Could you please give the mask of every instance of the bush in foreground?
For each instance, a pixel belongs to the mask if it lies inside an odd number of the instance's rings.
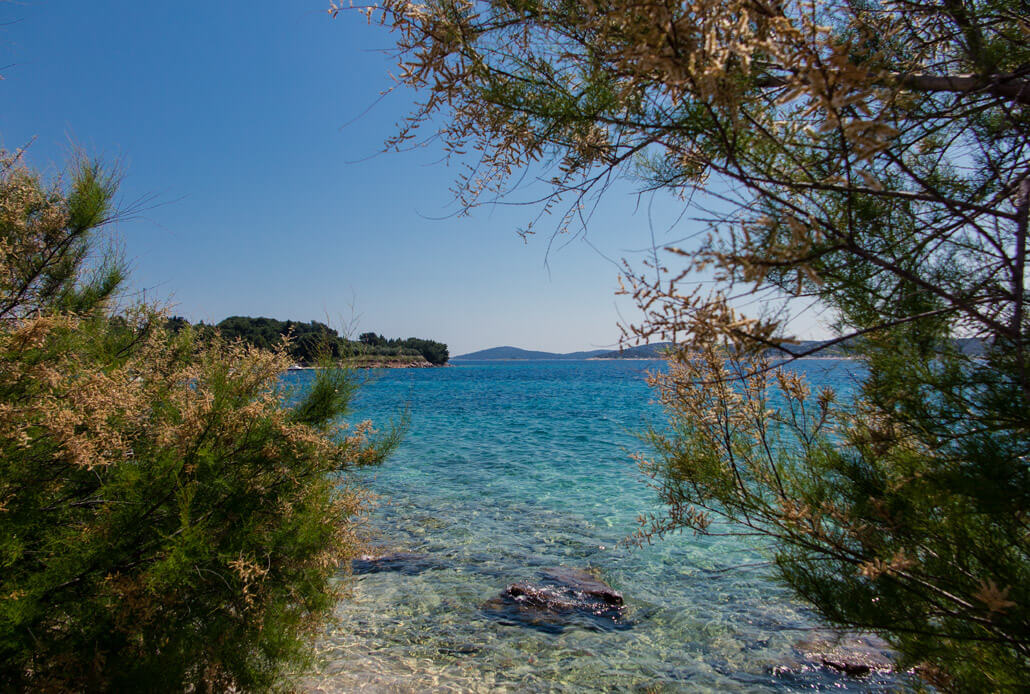
[[[118,261],[97,252],[96,231],[107,220],[115,185],[95,164],[80,164],[68,186],[47,186],[10,156],[0,162],[0,394],[0,680],[12,689],[265,689],[278,683],[284,670],[305,664],[312,630],[322,624],[338,597],[332,580],[340,565],[356,552],[355,520],[366,500],[338,474],[356,466],[377,463],[393,444],[393,435],[375,440],[368,422],[349,430],[337,425],[353,390],[345,372],[323,369],[301,399],[284,388],[279,375],[289,366],[285,350],[269,351],[218,340],[198,340],[190,329],[169,334],[163,317],[142,306],[112,314],[110,301],[124,274]]]

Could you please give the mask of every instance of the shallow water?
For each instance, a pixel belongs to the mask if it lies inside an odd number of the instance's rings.
[[[382,422],[410,411],[410,430],[397,452],[384,466],[361,477],[381,498],[368,528],[379,553],[402,551],[421,555],[407,570],[364,573],[351,578],[352,597],[338,606],[336,622],[319,642],[325,665],[308,687],[325,691],[587,691],[698,692],[835,690],[896,691],[910,684],[903,676],[877,674],[852,679],[823,668],[804,666],[796,646],[817,623],[812,614],[768,578],[762,565],[769,557],[737,538],[700,538],[681,534],[642,548],[624,542],[637,528],[638,514],[656,509],[654,497],[629,454],[644,448],[634,435],[661,416],[643,379],[646,370],[661,368],[661,362],[619,361],[545,362],[463,362],[444,369],[382,371],[361,391],[355,416]],[[625,628],[601,629],[585,621],[563,629],[540,629],[499,618],[483,606],[514,581],[537,581],[543,569],[559,566],[591,569],[626,597]],[[811,360],[796,362],[814,384],[829,384],[847,392],[854,381],[846,361]]]

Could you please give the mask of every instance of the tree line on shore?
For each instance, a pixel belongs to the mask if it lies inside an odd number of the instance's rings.
[[[206,336],[216,331],[226,340],[240,340],[261,349],[272,350],[285,343],[285,351],[295,363],[302,365],[317,364],[324,356],[336,361],[359,357],[404,358],[422,358],[434,365],[445,365],[449,358],[448,345],[437,341],[419,338],[389,339],[372,332],[362,333],[357,340],[350,340],[328,325],[318,321],[304,322],[263,317],[231,316],[214,325],[199,322],[192,327]],[[191,324],[182,316],[173,316],[166,321],[170,330],[179,331]]]

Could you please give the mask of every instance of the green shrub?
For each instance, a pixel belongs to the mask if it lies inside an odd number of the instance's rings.
[[[7,156],[0,170],[0,473],[0,680],[10,689],[83,690],[265,689],[280,684],[283,671],[305,665],[312,631],[324,622],[338,597],[333,576],[357,550],[356,521],[367,498],[346,482],[346,469],[378,462],[394,443],[393,434],[376,439],[369,422],[350,429],[337,424],[353,389],[345,371],[325,369],[302,397],[285,389],[280,376],[290,363],[283,347],[270,351],[215,339],[198,339],[191,328],[169,333],[166,318],[143,306],[113,315],[107,308],[122,275],[120,262],[96,258],[96,229],[106,218],[115,186],[94,164],[80,165],[67,190],[49,186]]]

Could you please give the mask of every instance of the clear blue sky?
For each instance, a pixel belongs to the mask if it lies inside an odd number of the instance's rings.
[[[648,217],[625,192],[608,199],[586,238],[547,253],[547,227],[526,245],[514,231],[534,214],[527,208],[480,209],[470,217],[453,218],[449,185],[458,169],[445,167],[434,150],[375,156],[409,106],[410,93],[397,92],[350,125],[390,84],[389,35],[352,12],[329,20],[324,0],[217,0],[205,2],[141,2],[137,0],[0,0],[0,146],[11,151],[35,139],[27,157],[33,166],[55,173],[77,146],[122,166],[122,204],[154,197],[140,217],[118,223],[116,231],[133,266],[132,286],[190,319],[216,322],[229,315],[261,315],[299,320],[356,321],[357,331],[373,330],[392,337],[420,336],[448,342],[452,355],[502,344],[564,352],[615,344],[619,317],[634,318],[632,305],[614,296],[619,270],[606,258],[631,257],[650,240]],[[677,207],[663,198],[659,216],[673,217]]]

